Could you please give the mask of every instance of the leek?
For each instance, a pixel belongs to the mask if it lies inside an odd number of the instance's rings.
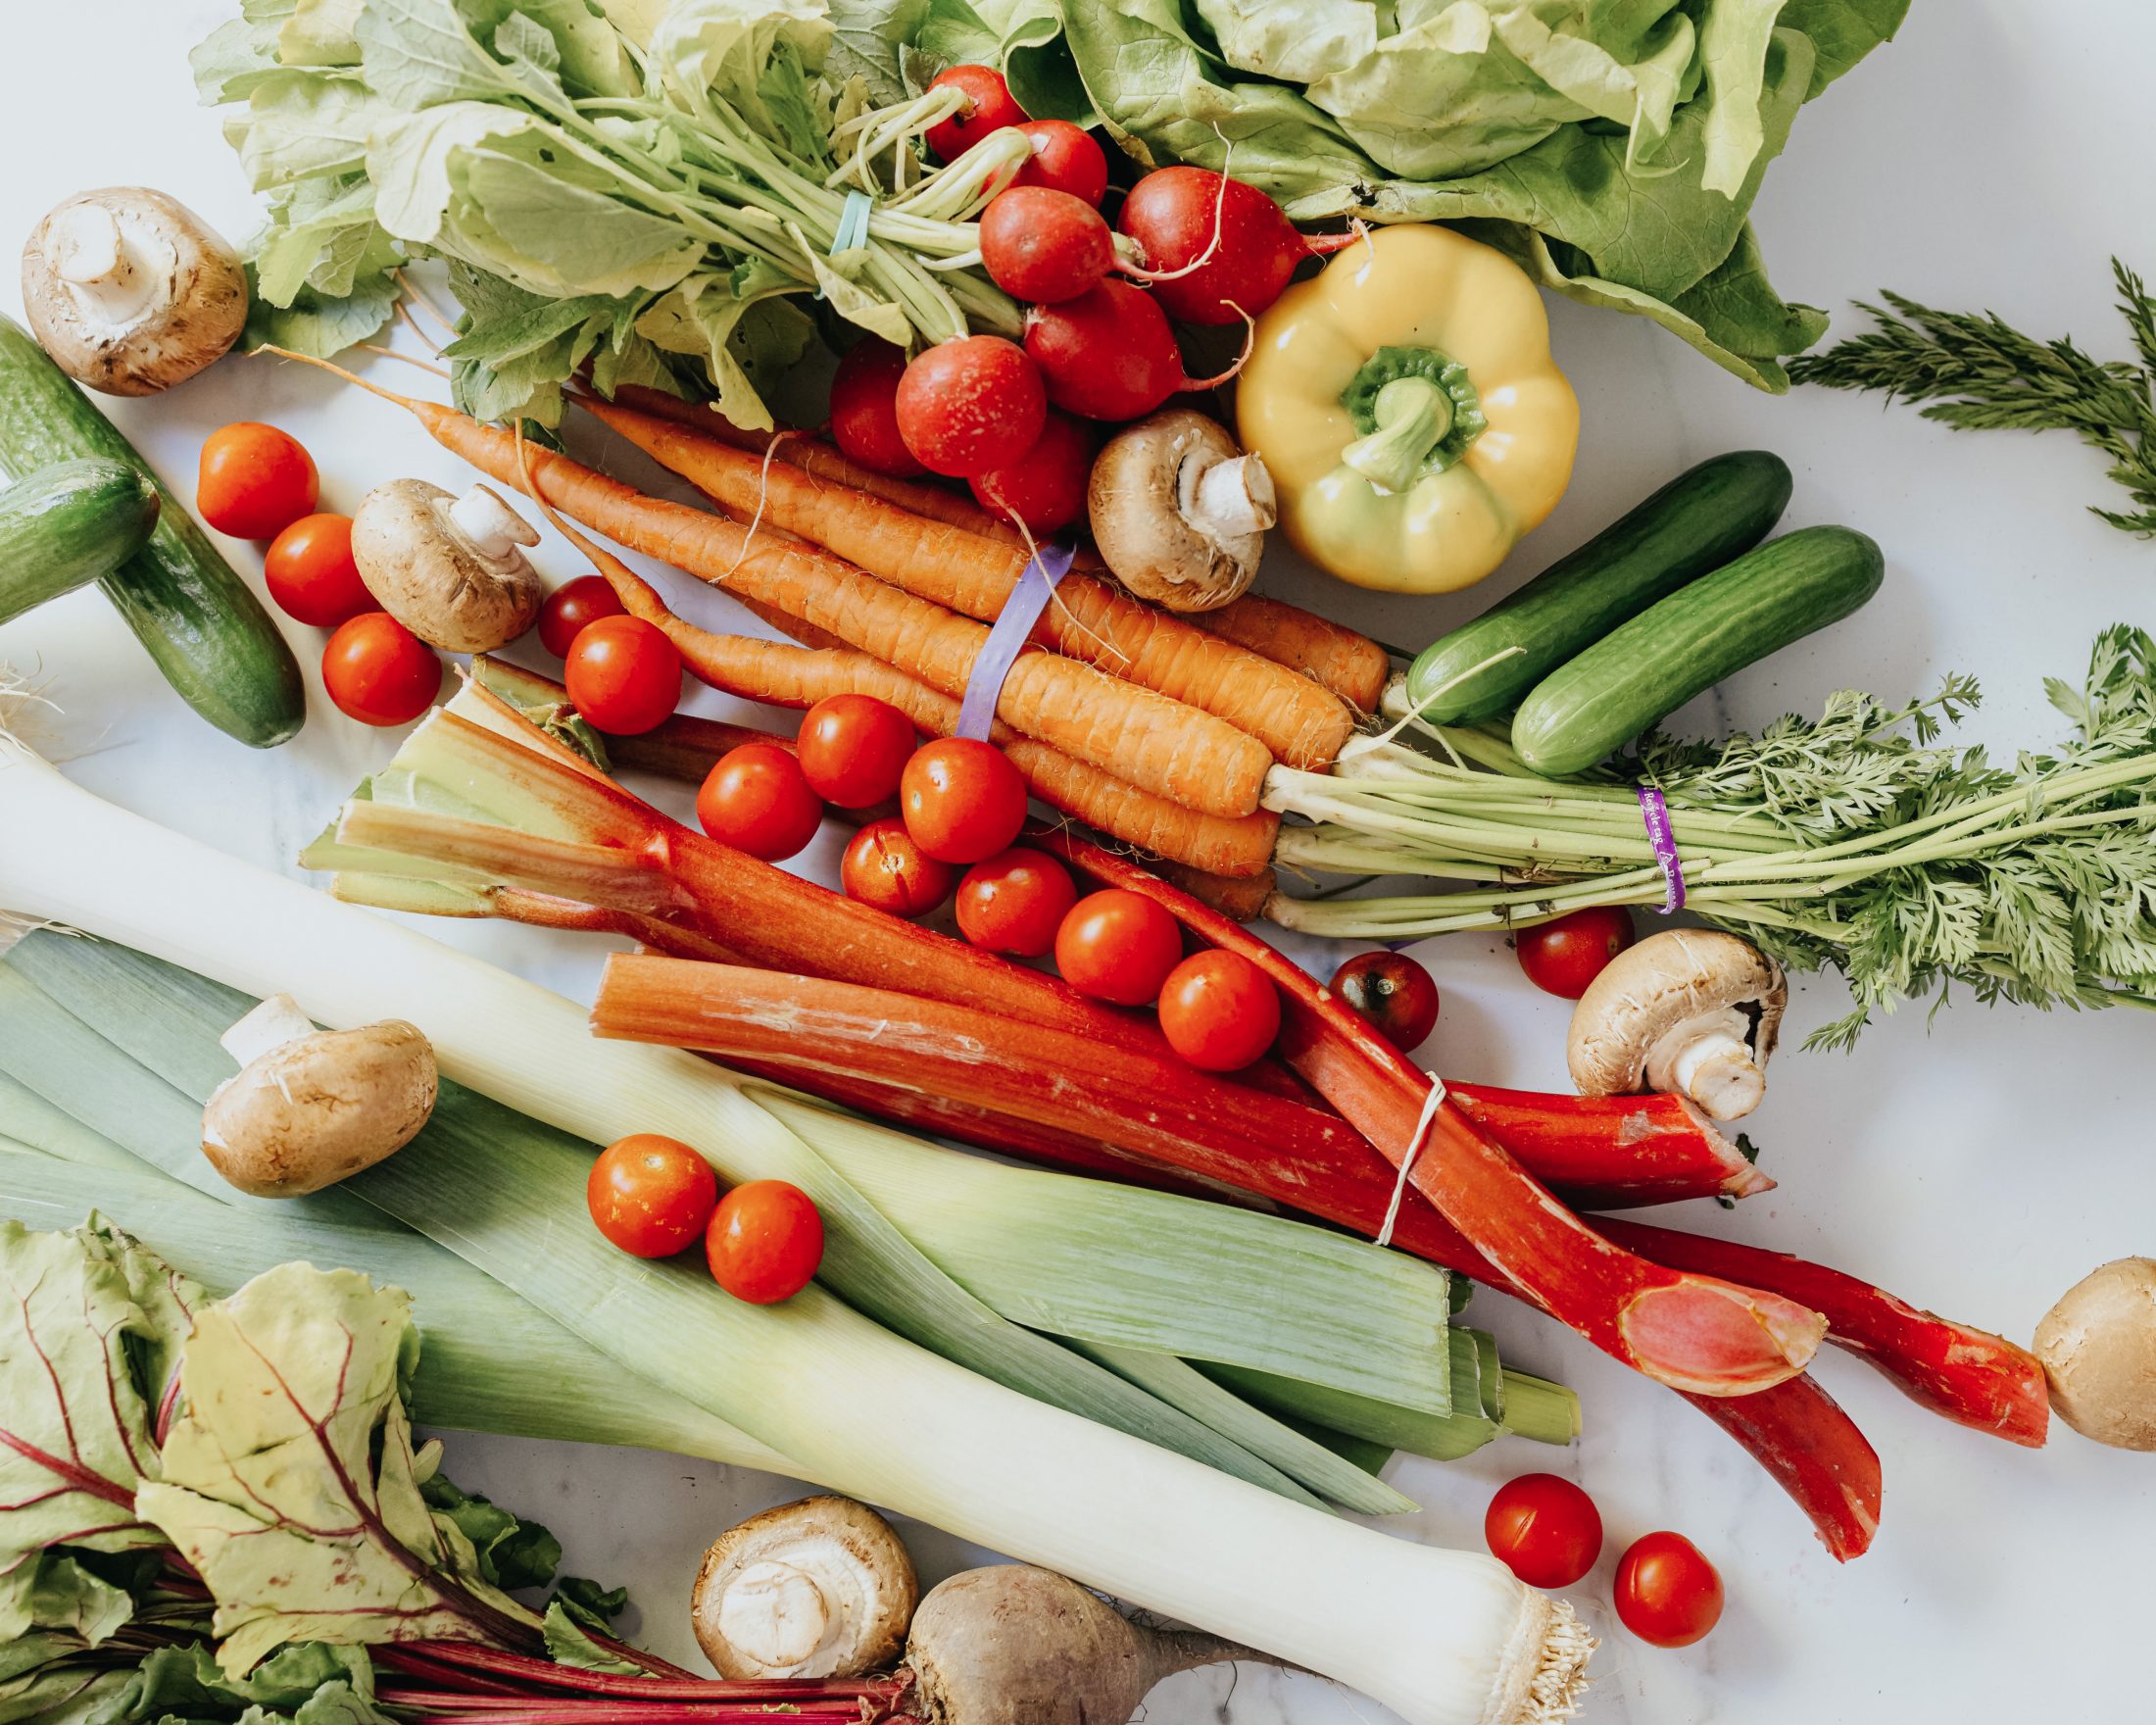
[[[560,1225],[581,1206],[586,1159],[563,1142],[527,1132],[466,1141],[432,1132],[352,1183],[367,1197],[481,1268],[645,1378],[727,1419],[834,1486],[1363,1690],[1415,1725],[1501,1725],[1562,1716],[1577,1695],[1591,1642],[1566,1607],[1523,1586],[1487,1554],[1433,1550],[1322,1514],[1003,1387],[895,1335],[817,1285],[775,1308],[732,1303],[685,1265],[628,1265],[590,1231]],[[318,1021],[345,1027],[402,1015],[428,1033],[446,1072],[584,1139],[611,1139],[631,1123],[683,1137],[732,1174],[807,1175],[857,1287],[886,1307],[922,1278],[851,1213],[858,1200],[725,1074],[692,1055],[587,1039],[575,1006],[404,928],[230,859],[103,803],[14,743],[0,740],[0,905],[119,940],[259,995],[285,989]]]
[[[5,1071],[0,1069],[0,1130],[20,1149],[43,1153],[77,1164],[125,1170],[132,1167],[132,1158],[122,1147],[85,1125]]]

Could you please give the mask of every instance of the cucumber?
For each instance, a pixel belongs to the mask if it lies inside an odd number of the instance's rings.
[[[161,511],[156,487],[134,468],[116,461],[93,459],[66,463],[43,469],[0,492],[0,624],[50,599],[106,576],[145,546]]]
[[[1614,523],[1477,618],[1426,648],[1407,672],[1407,695],[1423,717],[1438,723],[1470,723],[1504,713],[1553,669],[1648,606],[1758,544],[1772,530],[1791,497],[1792,481],[1788,467],[1771,452],[1747,451],[1713,457],[1668,483]]]
[[[130,445],[18,324],[0,316],[0,466],[19,478],[59,462],[99,456],[128,465],[156,484],[162,503],[161,517],[146,546],[101,580],[102,587],[171,684],[204,718],[241,741],[260,749],[280,745],[298,732],[305,716],[305,690],[297,662],[264,607],[212,544],[176,496],[152,473]]]
[[[1512,748],[1526,766],[1546,777],[1574,773],[1595,765],[1710,686],[1771,653],[1854,612],[1878,591],[1884,575],[1884,556],[1874,540],[1845,526],[1819,526],[1799,530],[1763,545],[1655,604],[1560,667],[1534,689],[1513,715]]]

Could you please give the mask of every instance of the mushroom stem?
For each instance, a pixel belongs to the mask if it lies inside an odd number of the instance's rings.
[[[1756,1109],[1764,1096],[1764,1076],[1753,1060],[1751,1049],[1743,1036],[1722,1027],[1704,1028],[1690,1027],[1673,1049],[1650,1056],[1645,1067],[1649,1088],[1686,1097],[1716,1120],[1738,1119]]]
[[[316,1026],[289,995],[279,994],[268,997],[225,1031],[219,1041],[240,1067],[252,1065],[259,1058],[290,1043],[315,1034]]]
[[[542,536],[486,484],[475,484],[447,508],[451,520],[466,534],[478,554],[492,563],[507,564],[516,556],[516,548],[537,546]]]
[[[1180,513],[1203,535],[1217,543],[1269,529],[1278,521],[1277,497],[1271,476],[1261,457],[1246,455],[1206,464],[1195,456],[1184,461],[1178,475]]]
[[[66,285],[68,294],[85,318],[107,325],[131,324],[151,309],[159,295],[161,278],[170,271],[172,261],[170,250],[162,261],[144,256],[118,216],[104,205],[80,201],[66,207],[54,217],[49,239],[54,255],[54,272]]]

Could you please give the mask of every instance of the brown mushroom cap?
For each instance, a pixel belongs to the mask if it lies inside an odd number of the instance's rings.
[[[202,1148],[206,1157],[228,1183],[255,1196],[281,1198],[315,1193],[378,1162],[408,1143],[427,1120],[437,1097],[438,1075],[432,1047],[416,1025],[387,1021],[349,1031],[313,1032],[275,1046],[258,1057],[213,1094],[204,1112]]]
[[[1650,1088],[1685,1095],[1718,1120],[1740,1117],[1756,1107],[1763,1090],[1763,1070],[1774,1050],[1787,1001],[1787,983],[1779,965],[1739,937],[1710,930],[1673,929],[1651,935],[1612,959],[1577,1002],[1568,1033],[1567,1063],[1576,1087],[1585,1096],[1620,1095]]]
[[[396,479],[375,487],[363,500],[353,518],[353,558],[365,584],[383,609],[422,640],[448,653],[493,652],[526,632],[536,620],[545,596],[539,576],[519,550],[490,558],[458,524],[451,512],[459,500],[449,491],[419,479]]]
[[[2156,1453],[2156,1259],[2130,1257],[2103,1265],[2071,1288],[2043,1318],[2034,1335],[2034,1350],[2045,1370],[2053,1410],[2074,1429],[2096,1442],[2129,1450]]]
[[[787,1676],[849,1677],[891,1667],[902,1650],[918,1599],[918,1585],[909,1555],[889,1523],[866,1506],[843,1497],[822,1495],[772,1508],[734,1526],[710,1548],[701,1566],[692,1598],[693,1626],[700,1644],[722,1677],[739,1681]]]
[[[1254,577],[1263,547],[1263,529],[1276,518],[1271,480],[1258,457],[1246,456],[1223,425],[1190,409],[1168,409],[1151,416],[1113,436],[1097,457],[1089,479],[1089,517],[1097,547],[1116,578],[1133,593],[1179,612],[1214,610],[1242,595]]]

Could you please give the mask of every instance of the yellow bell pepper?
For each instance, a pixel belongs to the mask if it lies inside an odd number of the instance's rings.
[[[1526,274],[1500,253],[1443,226],[1388,226],[1342,250],[1316,277],[1290,287],[1258,321],[1254,348],[1238,383],[1239,434],[1246,449],[1262,457],[1278,491],[1281,521],[1295,547],[1331,573],[1362,586],[1401,592],[1449,592],[1483,579],[1554,507],[1569,480],[1580,427],[1577,398],[1550,357],[1543,299]]]

